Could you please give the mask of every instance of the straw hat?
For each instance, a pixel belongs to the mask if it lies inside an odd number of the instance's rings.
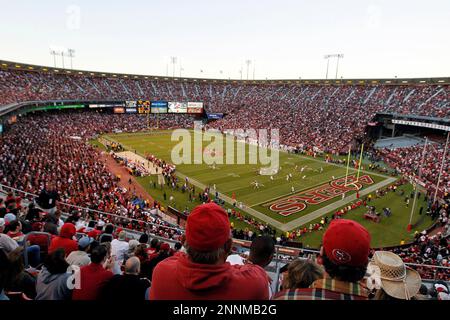
[[[379,268],[380,272],[381,288],[390,296],[398,299],[409,300],[418,293],[421,285],[421,278],[418,272],[407,267],[399,256],[391,252],[385,251],[378,251],[374,253],[372,260],[369,264],[369,268]]]

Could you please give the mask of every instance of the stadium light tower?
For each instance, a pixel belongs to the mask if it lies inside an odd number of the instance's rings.
[[[50,53],[53,57],[54,62],[54,66],[56,69],[56,57],[58,54],[56,50],[52,49],[50,49]]]
[[[245,62],[247,65],[247,81],[249,78],[249,67],[251,63],[251,60],[246,60]]]
[[[338,73],[339,61],[340,58],[344,58],[344,55],[342,54],[338,54],[337,57],[336,73],[335,79],[339,78],[338,77]]]
[[[324,57],[327,61],[326,75],[326,79],[328,79],[329,62],[329,57],[330,59],[331,55],[325,55]]]
[[[73,59],[75,56],[75,51],[74,49],[70,49],[69,47],[68,52],[68,57],[70,57],[70,64],[72,70],[73,68]]]
[[[175,77],[175,66],[177,62],[177,57],[173,57],[175,56],[171,57],[170,57],[173,69],[173,77]]]
[[[60,52],[62,53],[60,53],[62,57],[62,68],[65,69],[64,56],[64,51],[64,50]]]
[[[339,59],[344,58],[344,54],[328,54],[323,57],[326,59],[327,59],[326,79],[328,79],[329,61],[330,58],[337,58],[336,73],[336,78],[337,80],[338,73]]]
[[[253,80],[255,80],[255,74],[256,64],[255,60],[253,60]]]

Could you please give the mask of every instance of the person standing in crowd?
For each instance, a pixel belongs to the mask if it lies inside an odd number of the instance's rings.
[[[111,254],[116,257],[119,262],[122,263],[127,253],[129,248],[129,244],[126,240],[126,232],[124,231],[120,231],[117,239],[112,240],[111,245]]]
[[[49,184],[48,187],[44,187],[40,193],[36,201],[36,202],[41,209],[45,212],[52,215],[56,212],[56,202],[60,200],[60,198],[58,192],[57,192],[54,184]]]
[[[323,278],[314,281],[309,288],[296,292],[296,300],[367,300],[369,295],[369,291],[367,287],[363,282],[369,260],[370,244],[371,238],[369,233],[363,226],[352,220],[340,219],[338,220],[333,220],[323,236],[322,242],[322,246],[319,259],[325,270]]]
[[[150,280],[139,278],[140,270],[140,260],[136,257],[130,257],[125,264],[125,270],[123,275],[114,275],[104,286],[100,294],[100,299],[108,301],[134,301],[145,300],[145,294],[150,285]]]
[[[180,253],[159,263],[153,272],[152,283],[150,290],[150,300],[196,300],[200,299],[221,300],[231,299],[240,300],[266,300],[270,297],[267,288],[268,278],[263,268],[254,264],[238,265],[231,265],[225,261],[230,252],[232,244],[229,219],[225,211],[214,202],[197,206],[188,217],[186,227],[186,248],[187,254]]]
[[[99,298],[99,295],[104,285],[113,277],[113,273],[109,270],[113,268],[113,261],[107,261],[108,249],[104,245],[100,245],[92,250],[91,257],[91,262],[89,265],[81,267],[79,276],[80,282],[79,288],[74,288],[72,295],[72,300],[95,300]],[[106,269],[104,266],[106,263]]]

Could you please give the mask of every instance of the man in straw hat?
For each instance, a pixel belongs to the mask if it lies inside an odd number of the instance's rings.
[[[397,299],[404,300],[410,300],[418,294],[421,286],[421,278],[418,272],[407,267],[399,256],[391,252],[385,251],[377,251],[374,254],[368,268],[371,272],[371,278],[379,282],[380,286],[378,291],[376,292],[375,299],[380,300],[393,300]]]
[[[207,203],[194,208],[187,220],[185,248],[187,253],[179,253],[161,262],[155,267],[152,278],[152,285],[150,291],[150,300],[265,300],[269,298],[268,283],[268,278],[263,268],[255,264],[231,265],[226,260],[231,250],[232,243],[230,225],[227,213],[215,203]]]
[[[371,238],[367,230],[362,226],[353,220],[339,219],[332,222],[323,237],[323,244],[318,262],[321,262],[325,270],[324,277],[313,282],[309,288],[296,290],[295,296],[294,300],[364,300],[368,299],[369,291],[362,281],[366,273],[367,266],[369,261],[370,242]]]

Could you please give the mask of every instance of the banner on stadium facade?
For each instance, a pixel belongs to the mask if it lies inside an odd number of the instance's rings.
[[[213,120],[222,119],[224,115],[223,113],[209,113],[208,112],[207,117],[209,120]]]
[[[401,120],[393,119],[392,122],[393,124],[397,124],[404,125],[421,127],[434,129],[446,131],[450,131],[450,126],[442,125],[434,123],[430,123],[424,122],[415,121]]]

